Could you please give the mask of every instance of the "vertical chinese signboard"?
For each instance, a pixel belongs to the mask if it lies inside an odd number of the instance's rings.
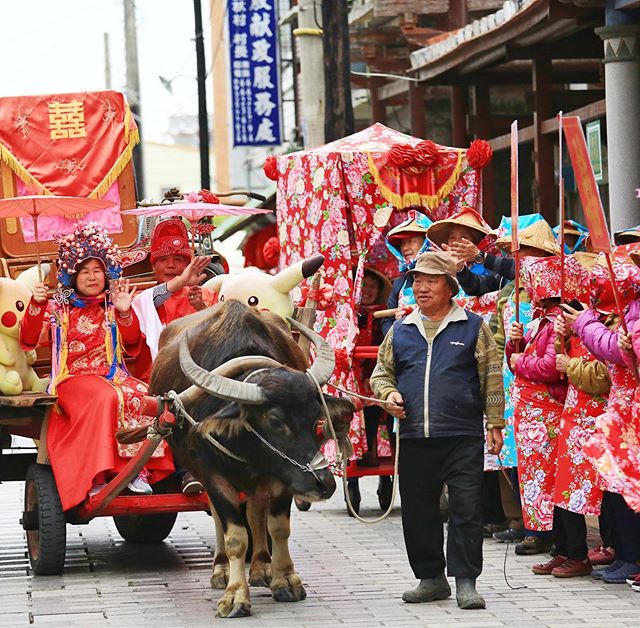
[[[234,146],[265,146],[281,144],[281,117],[277,39],[276,0],[229,0],[228,7],[232,113],[233,125]]]

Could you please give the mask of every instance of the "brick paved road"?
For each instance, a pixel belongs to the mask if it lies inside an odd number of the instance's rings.
[[[490,541],[485,544],[485,569],[478,586],[487,599],[487,611],[459,611],[453,599],[428,605],[408,605],[399,600],[403,590],[414,583],[405,557],[398,509],[389,519],[369,527],[347,517],[341,495],[304,513],[294,511],[292,553],[298,569],[307,584],[308,600],[295,604],[276,604],[265,589],[252,589],[253,617],[233,622],[249,626],[421,626],[528,627],[551,626],[640,626],[640,596],[625,586],[605,585],[590,578],[566,581],[532,575],[529,568],[537,558],[518,558],[510,551],[507,564],[508,577],[513,585],[524,585],[528,588],[511,592],[505,584],[502,572],[505,546]],[[220,593],[208,588],[213,538],[211,519],[203,513],[181,514],[168,541],[155,547],[134,547],[121,541],[110,518],[94,520],[89,526],[68,526],[67,563],[63,577],[32,577],[29,572],[24,536],[18,524],[23,489],[20,483],[0,485],[0,626],[7,628],[15,626],[153,626],[166,628],[211,626],[224,620],[214,619],[215,601]],[[364,507],[376,505],[373,478],[363,482],[363,515],[371,516],[377,512]]]

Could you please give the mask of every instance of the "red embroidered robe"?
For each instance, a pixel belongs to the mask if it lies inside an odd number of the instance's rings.
[[[57,385],[58,404],[50,411],[47,435],[47,448],[64,511],[70,509],[83,501],[98,475],[105,474],[109,477],[118,473],[135,453],[141,444],[119,445],[114,436],[119,426],[136,427],[149,424],[152,419],[139,413],[141,399],[147,392],[147,386],[119,367],[112,381],[105,379],[112,365],[107,355],[106,338],[109,333],[103,304],[90,304],[83,308],[68,305],[68,326],[66,336],[67,353],[66,366],[68,373]],[[50,344],[51,308],[32,300],[20,325],[20,342],[27,351],[43,344]],[[133,312],[131,318],[124,320],[116,316],[123,351],[133,356],[139,352],[143,339],[136,316]],[[165,443],[161,444],[146,465],[152,484],[174,472],[172,455]]]

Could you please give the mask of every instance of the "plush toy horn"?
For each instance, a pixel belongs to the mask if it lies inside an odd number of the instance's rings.
[[[22,272],[16,279],[16,281],[27,287],[32,291],[36,284],[41,282],[38,272],[38,266],[33,266]],[[43,263],[41,266],[42,277],[48,277],[50,270],[50,264]]]
[[[325,260],[324,256],[320,254],[303,260],[284,269],[274,276],[272,283],[272,288],[283,294],[287,294],[304,279],[311,276],[321,267]]]

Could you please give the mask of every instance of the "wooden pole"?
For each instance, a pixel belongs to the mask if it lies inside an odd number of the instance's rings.
[[[41,259],[39,247],[38,234],[38,215],[36,212],[35,204],[35,200],[33,200],[34,210],[32,217],[34,228],[34,235],[36,250],[38,273],[39,282],[42,282],[43,280],[41,265]]]
[[[325,141],[329,142],[352,134],[355,130],[354,115],[351,94],[350,57],[348,11],[347,2],[332,2],[324,1],[322,5],[323,45],[325,80],[325,119],[324,123]]]
[[[559,149],[559,214],[561,261],[561,302],[565,302],[565,233],[564,229],[565,215],[564,192],[564,185],[562,168],[563,152],[563,113],[561,110],[558,115]]]

